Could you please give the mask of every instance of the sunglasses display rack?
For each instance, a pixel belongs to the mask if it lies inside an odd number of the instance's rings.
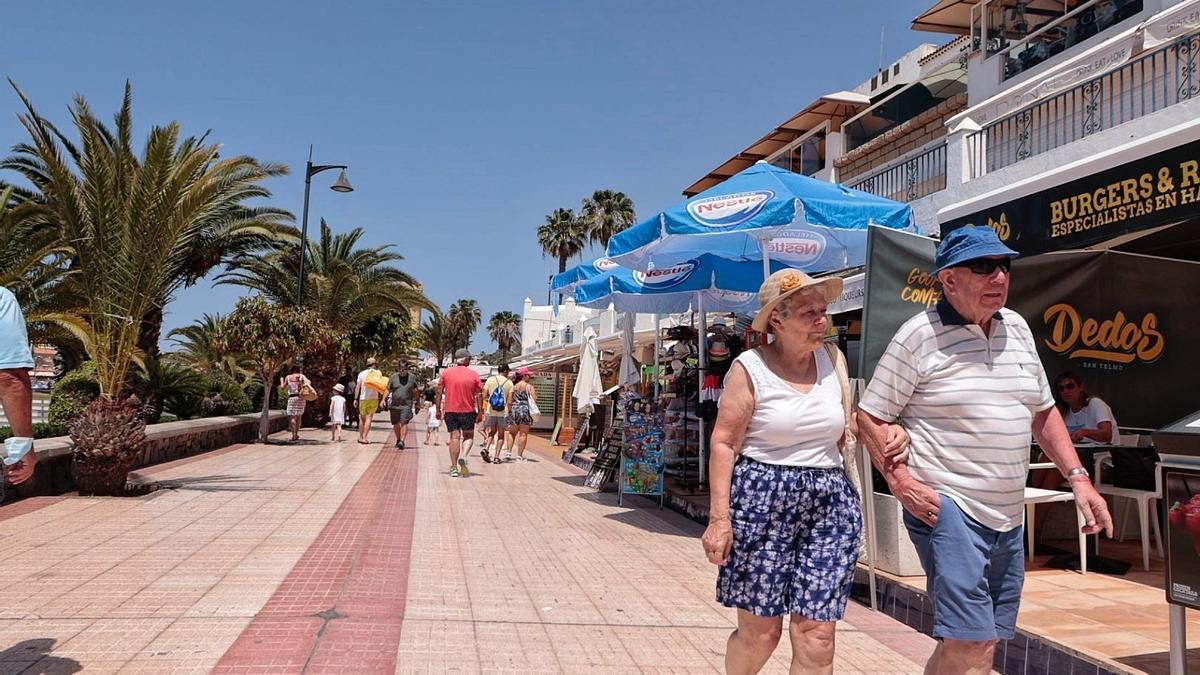
[[[664,406],[663,425],[666,475],[674,479],[676,483],[687,489],[694,489],[700,486],[700,440],[701,424],[698,415],[697,340],[694,332],[686,335],[680,333],[668,334],[664,331],[663,340],[674,343],[660,354],[660,362],[672,364],[662,398]]]

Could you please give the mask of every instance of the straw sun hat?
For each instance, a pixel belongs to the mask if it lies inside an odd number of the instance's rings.
[[[804,273],[793,269],[784,269],[771,274],[761,286],[758,295],[761,308],[752,322],[752,328],[759,333],[769,332],[769,319],[773,310],[783,301],[803,289],[809,287],[817,287],[821,289],[827,302],[832,302],[842,293],[843,281],[840,277],[827,277],[815,279]]]

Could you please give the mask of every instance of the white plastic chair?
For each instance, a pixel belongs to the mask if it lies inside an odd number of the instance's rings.
[[[1074,502],[1074,495],[1072,491],[1067,492],[1030,487],[1026,487],[1024,492],[1025,514],[1025,526],[1027,542],[1027,558],[1032,560],[1036,540],[1035,531],[1036,504],[1062,502]],[[1087,570],[1087,535],[1083,534],[1084,518],[1076,505],[1075,509],[1079,529],[1080,567],[1081,573],[1086,574]]]
[[[1160,558],[1165,554],[1157,508],[1152,508],[1154,501],[1161,499],[1163,493],[1161,463],[1156,463],[1154,471],[1156,488],[1152,491],[1117,487],[1110,483],[1103,482],[1101,471],[1105,462],[1111,463],[1111,453],[1103,452],[1096,455],[1094,468],[1095,486],[1098,493],[1116,498],[1124,498],[1134,500],[1138,509],[1143,562],[1143,570],[1150,571],[1150,531],[1153,530],[1154,539]],[[1124,433],[1121,437],[1122,444],[1136,447],[1141,440],[1135,436],[1131,439]],[[1123,514],[1118,533],[1124,532],[1129,512],[1128,507]]]

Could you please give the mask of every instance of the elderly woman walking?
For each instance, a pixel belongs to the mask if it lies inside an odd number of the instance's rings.
[[[290,418],[290,429],[292,434],[291,441],[298,440],[302,417],[305,411],[307,402],[301,395],[301,389],[306,385],[311,385],[309,379],[301,373],[300,365],[293,365],[289,374],[281,379],[280,386],[285,389],[287,397],[286,413]]]
[[[727,641],[726,672],[739,674],[758,672],[773,653],[782,634],[782,616],[790,615],[789,635],[792,646],[792,672],[833,673],[835,624],[844,614],[857,559],[863,521],[853,462],[853,437],[849,423],[849,391],[843,355],[824,340],[828,326],[827,305],[841,293],[842,281],[837,278],[814,279],[796,270],[780,270],[769,277],[759,290],[760,309],[752,328],[774,335],[770,344],[740,354],[727,376],[713,433],[710,466],[710,520],[702,541],[708,560],[718,566],[717,600],[738,610],[738,626]],[[890,446],[905,447],[908,438],[897,426],[890,440]]]

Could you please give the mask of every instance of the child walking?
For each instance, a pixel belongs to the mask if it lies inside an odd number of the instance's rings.
[[[345,386],[340,383],[333,387],[333,395],[331,396],[329,414],[332,427],[332,441],[339,442],[342,440],[342,428],[346,420],[346,400],[344,395]]]
[[[440,427],[441,421],[437,416],[437,407],[435,403],[429,403],[427,409],[426,437],[423,445],[429,445],[431,436],[433,439],[433,443],[438,444],[440,437]]]

